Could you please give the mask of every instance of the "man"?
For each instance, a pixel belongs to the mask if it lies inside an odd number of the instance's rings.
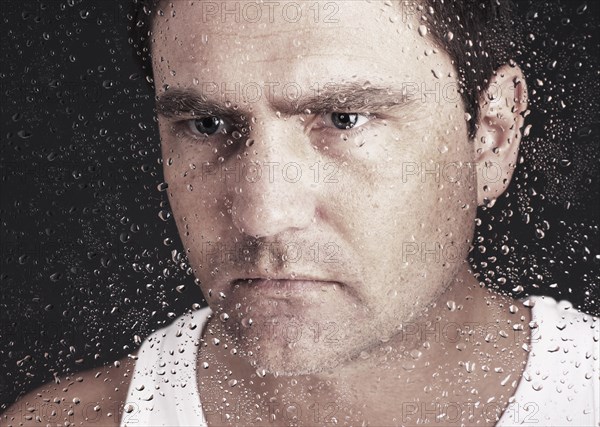
[[[166,1],[146,4],[133,26],[152,30],[145,49],[136,39],[139,52],[151,57],[165,176],[170,202],[188,260],[210,307],[184,316],[146,340],[137,355],[69,381],[42,387],[26,396],[4,415],[3,424],[66,423],[107,425],[410,425],[425,423],[444,425],[598,424],[598,320],[548,299],[514,300],[479,285],[467,262],[479,205],[491,205],[506,190],[515,167],[527,103],[527,87],[521,70],[509,57],[501,5],[494,1],[473,5],[455,2],[408,3],[355,1],[331,3]]]

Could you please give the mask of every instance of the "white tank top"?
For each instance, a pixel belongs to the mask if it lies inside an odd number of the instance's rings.
[[[502,427],[518,425],[553,426],[600,426],[600,369],[599,365],[600,343],[600,323],[598,318],[578,312],[568,301],[557,302],[549,297],[529,297],[534,304],[532,308],[532,322],[538,323],[537,331],[533,329],[528,359],[525,370],[508,407],[496,425]],[[196,382],[196,369],[197,351],[204,327],[211,312],[208,307],[179,317],[170,325],[151,334],[140,347],[120,426],[188,426],[207,427]]]

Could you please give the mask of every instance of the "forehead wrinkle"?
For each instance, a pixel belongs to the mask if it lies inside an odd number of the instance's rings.
[[[338,72],[342,70],[350,71],[347,78],[352,74],[352,80],[358,75],[362,78],[381,85],[420,84],[428,80],[429,73],[420,71],[418,67],[413,67],[409,62],[418,51],[412,49],[407,52],[394,49],[395,55],[388,54],[387,46],[376,42],[385,31],[375,31],[374,38],[355,37],[361,29],[345,25],[317,27],[311,33],[311,28],[288,29],[289,25],[285,27],[275,27],[273,33],[248,34],[247,40],[259,40],[272,39],[277,45],[292,42],[291,38],[278,39],[274,34],[295,34],[305,38],[306,42],[297,49],[276,48],[272,43],[262,46],[249,46],[244,43],[238,43],[227,50],[219,49],[219,37],[226,39],[230,44],[232,38],[240,38],[245,31],[233,27],[226,33],[220,30],[205,32],[199,30],[200,26],[191,29],[196,35],[208,34],[214,39],[204,46],[197,46],[198,58],[180,56],[165,46],[166,55],[175,53],[176,66],[183,68],[178,76],[194,76],[216,80],[240,82],[253,80],[285,83],[296,82],[309,91],[311,81],[320,80],[325,83],[347,82]],[[351,40],[352,50],[345,49],[342,54],[335,51],[337,42],[348,39],[339,34],[340,30],[351,31],[355,38]],[[394,33],[394,39],[402,44],[403,40],[412,43],[414,38],[405,38],[403,34],[417,36],[407,30],[401,34]],[[164,72],[166,80],[171,80],[168,70],[174,64],[164,63],[167,68]],[[210,73],[201,68],[208,64],[219,65],[211,67]],[[241,63],[258,67],[248,67],[249,72],[243,71]],[[314,46],[310,39],[323,40],[319,45]],[[334,35],[335,39],[323,38],[324,33]],[[162,41],[171,42],[171,37],[163,36]],[[230,57],[224,58],[219,52],[227,52]],[[206,57],[202,55],[202,49],[208,50]],[[170,31],[176,30],[171,23]],[[287,99],[288,110],[291,102]],[[188,22],[190,18],[184,18],[184,22]],[[155,62],[159,67],[163,64]]]
[[[361,59],[371,63],[375,60],[378,64],[387,66],[393,69],[398,67],[396,56],[385,55],[379,54],[376,59],[369,55],[377,52],[375,46],[380,45],[384,42],[383,37],[389,42],[389,34],[385,31],[366,32],[360,27],[340,24],[333,25],[303,27],[289,30],[290,24],[284,27],[276,25],[273,29],[269,26],[263,29],[267,33],[253,34],[253,29],[251,25],[246,27],[247,31],[243,31],[234,26],[217,28],[216,31],[205,31],[203,29],[215,25],[209,22],[199,25],[189,25],[197,36],[208,35],[214,39],[205,45],[194,45],[194,54],[202,57],[204,62],[203,50],[214,48],[219,45],[219,38],[229,41],[244,38],[244,41],[258,41],[271,40],[283,46],[279,50],[289,54],[290,58],[283,56],[256,58],[259,53],[269,53],[269,45],[264,50],[262,46],[249,46],[244,43],[238,43],[230,48],[242,53],[245,49],[248,58],[243,60],[247,64],[267,64],[277,61],[301,60],[309,57],[320,58],[333,58],[337,55],[340,60],[346,59]],[[347,43],[350,39],[355,47],[354,51],[360,50],[365,52],[364,56],[332,51],[328,53],[308,53],[315,50],[312,45],[317,44],[326,49],[328,44],[335,42],[342,42]],[[303,43],[295,50],[285,48],[283,44],[290,44],[293,39],[283,37],[283,41],[276,35],[295,35],[303,38]],[[167,26],[168,31],[163,31],[161,41],[169,43],[172,37],[167,34],[176,30],[179,25],[175,25],[167,20],[163,20],[163,24]],[[177,16],[181,24],[190,24],[193,19],[193,12]],[[209,59],[215,63],[228,64],[232,63],[232,58],[221,58],[217,55]],[[401,44],[403,36],[396,41]],[[399,35],[394,32],[394,39]],[[157,25],[157,19],[153,25]],[[299,57],[293,57],[297,53]],[[384,26],[380,25],[382,31]],[[361,37],[356,36],[361,33]]]
[[[289,57],[278,57],[274,58],[270,58],[250,60],[246,62],[253,63],[260,63],[276,61],[282,61],[291,62]],[[301,59],[304,59],[312,57],[319,58],[330,58],[336,54],[332,53],[311,53],[309,54],[304,54]],[[359,59],[368,60],[372,61],[372,59],[367,56],[357,55],[348,55],[344,55],[344,59]]]

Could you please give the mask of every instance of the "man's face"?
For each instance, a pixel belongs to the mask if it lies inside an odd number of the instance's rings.
[[[171,206],[187,255],[211,308],[238,337],[237,350],[259,367],[282,373],[313,372],[329,368],[393,336],[400,324],[419,314],[441,294],[463,264],[473,234],[476,194],[471,165],[475,152],[466,132],[465,111],[457,92],[456,76],[448,55],[435,48],[417,18],[382,2],[327,2],[293,2],[262,7],[262,18],[255,23],[257,4],[230,2],[178,1],[163,7],[164,15],[155,19],[153,52],[155,81],[158,97],[192,91],[205,97],[198,105],[183,102],[179,116],[158,115],[165,174]],[[238,8],[238,15],[225,15],[221,12]],[[174,105],[162,99],[158,110]]]

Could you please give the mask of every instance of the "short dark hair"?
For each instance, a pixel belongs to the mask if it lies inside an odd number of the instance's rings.
[[[516,28],[512,21],[513,6],[511,0],[400,0],[399,3],[405,10],[414,7],[421,15],[422,23],[429,29],[436,45],[448,53],[458,74],[461,94],[466,111],[469,115],[468,126],[469,137],[474,138],[480,114],[479,109],[479,99],[481,94],[489,85],[489,79],[497,68],[504,64],[509,63],[515,51]],[[159,12],[158,7],[161,0],[131,0],[128,21],[129,42],[132,46],[134,57],[141,67],[150,86],[153,90],[153,75],[150,43],[152,36],[151,30],[154,17]]]

